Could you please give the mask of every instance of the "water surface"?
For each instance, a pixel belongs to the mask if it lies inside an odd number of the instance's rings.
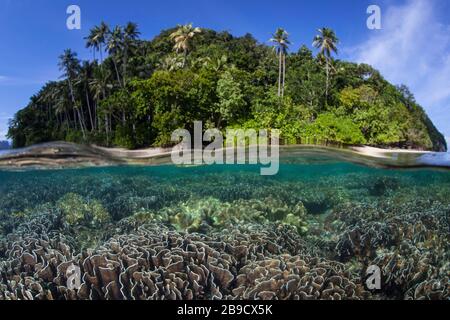
[[[332,153],[296,152],[282,158],[279,174],[275,176],[260,176],[260,166],[242,165],[179,167],[169,165],[151,166],[119,165],[91,168],[48,170],[0,171],[0,295],[0,299],[10,297],[43,299],[49,296],[60,299],[128,299],[137,298],[256,299],[267,298],[290,299],[449,299],[449,259],[450,171],[433,168],[380,168],[367,162],[344,160]],[[80,290],[67,290],[67,275],[63,272],[69,263],[79,266],[84,275],[83,286]],[[368,290],[366,269],[375,265],[383,272],[380,290]],[[192,281],[189,274],[200,267],[210,272],[205,277],[201,290]],[[196,250],[210,253],[190,259],[187,253]],[[146,273],[155,287],[151,289],[140,280]],[[174,283],[173,289],[164,289],[163,282]],[[41,269],[51,265],[53,271],[44,273]],[[27,277],[31,277],[37,285],[31,286]],[[158,260],[161,254],[167,255],[167,260]],[[135,261],[136,265],[130,275],[129,268]],[[22,285],[11,286],[11,279]]]

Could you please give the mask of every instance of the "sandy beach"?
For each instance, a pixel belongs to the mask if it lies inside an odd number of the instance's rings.
[[[428,151],[427,151],[400,149],[385,149],[367,146],[351,146],[353,147],[348,148],[361,155],[363,155],[378,158],[391,158],[397,154],[404,154],[419,155],[433,153]]]

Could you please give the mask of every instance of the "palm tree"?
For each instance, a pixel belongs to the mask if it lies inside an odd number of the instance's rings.
[[[101,22],[100,26],[95,26],[94,28],[90,30],[90,32],[89,36],[85,38],[87,40],[86,47],[89,48],[93,48],[94,58],[95,61],[95,52],[99,50],[100,58],[100,62],[102,62],[103,58],[103,47],[104,47],[106,43],[107,37],[110,32],[109,26],[105,23]]]
[[[86,104],[88,108],[89,118],[91,126],[91,131],[95,130],[95,124],[94,122],[96,110],[91,110],[91,98],[89,85],[93,75],[94,65],[88,61],[84,61],[81,67],[76,80],[75,85],[82,85],[85,94]]]
[[[128,22],[124,29],[123,36],[123,79],[124,85],[126,82],[127,72],[129,53],[130,55],[130,50],[134,48],[136,44],[136,40],[137,40],[140,34],[137,24],[130,22]]]
[[[314,37],[313,46],[320,50],[320,55],[325,58],[326,72],[326,101],[328,98],[329,87],[330,67],[330,62],[332,58],[332,53],[338,53],[337,45],[339,41],[335,33],[332,29],[324,27],[318,30],[319,34]]]
[[[100,44],[96,35],[98,31],[98,27],[95,27],[91,29],[90,32],[89,36],[88,36],[84,38],[86,41],[86,48],[90,49],[92,48],[93,55],[93,59],[94,61],[96,60],[96,56],[95,54],[100,48]]]
[[[185,67],[187,58],[188,52],[190,48],[190,43],[191,39],[195,37],[196,34],[201,33],[201,29],[197,27],[195,29],[192,24],[192,23],[183,26],[179,25],[177,30],[170,35],[170,39],[175,41],[174,49],[178,54],[181,50],[183,53],[183,68]]]
[[[286,73],[286,58],[287,52],[289,48],[290,42],[288,38],[289,34],[282,28],[278,28],[270,41],[274,43],[274,47],[276,51],[279,56],[279,68],[278,91],[278,96],[283,97],[284,93]]]
[[[67,86],[61,82],[56,85],[50,93],[52,101],[54,101],[54,111],[57,118],[61,118],[60,123],[61,121],[61,128],[63,125],[64,122],[69,129],[70,126],[70,119],[69,115],[70,109],[70,102],[66,100],[68,96],[67,91]]]
[[[106,98],[108,89],[112,89],[112,85],[110,84],[111,72],[107,68],[105,72],[98,69],[94,69],[93,77],[89,84],[93,93],[93,97],[95,102],[95,109],[98,110],[98,102]],[[109,138],[110,126],[111,120],[109,119],[110,115],[104,113],[104,127],[107,139],[107,144],[109,144]],[[96,115],[97,115],[96,122],[100,125],[100,114],[97,110]],[[99,125],[96,127],[100,127]]]
[[[118,67],[117,60],[119,52],[121,52],[123,45],[123,32],[122,27],[118,26],[116,26],[113,30],[113,31],[109,33],[107,41],[107,50],[111,57],[113,62],[116,74],[117,80],[119,84],[119,85],[123,87],[123,83],[121,81],[120,75]]]
[[[97,67],[95,70],[94,68],[93,76],[89,84],[93,94],[93,97],[95,101],[99,101],[106,98],[108,89],[112,89],[112,85],[110,84],[111,72],[108,68],[105,72],[101,72]]]
[[[46,83],[44,87],[41,89],[37,95],[37,103],[43,107],[44,108],[46,108],[47,121],[51,121],[52,115],[54,110],[52,105],[54,102],[52,94],[56,85],[56,82],[51,81],[47,83]],[[59,119],[57,119],[57,124],[59,127]]]
[[[80,111],[80,107],[76,103],[74,87],[74,81],[76,80],[78,73],[80,69],[80,62],[77,57],[77,54],[70,49],[66,49],[63,54],[59,58],[59,69],[64,72],[62,76],[66,78],[68,84],[70,96],[74,113],[74,119],[76,119],[75,111],[78,116],[80,127],[82,131],[83,137],[86,138],[85,132],[85,128],[83,124],[84,120]]]

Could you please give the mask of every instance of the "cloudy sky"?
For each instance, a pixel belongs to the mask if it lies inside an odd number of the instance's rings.
[[[347,49],[347,53],[352,60],[369,63],[379,69],[388,80],[397,84],[407,84],[415,95],[418,102],[423,105],[436,125],[446,136],[449,141],[450,134],[450,34],[449,7],[438,1],[428,0],[412,0],[398,5],[387,5],[383,17],[383,30],[369,35],[365,41]]]
[[[340,58],[368,63],[379,69],[388,80],[396,84],[407,84],[426,110],[436,125],[446,136],[450,137],[450,1],[446,0],[287,0],[283,1],[259,0],[192,0],[188,2],[181,0],[158,1],[136,0],[119,1],[99,0],[94,1],[82,0],[77,1],[53,0],[0,0],[0,37],[4,45],[0,51],[0,140],[6,135],[8,119],[18,110],[26,105],[31,95],[37,92],[46,81],[58,79],[57,57],[65,48],[71,48],[78,52],[80,57],[86,59],[91,57],[91,53],[85,48],[83,39],[91,27],[104,20],[110,24],[123,24],[130,20],[138,23],[144,38],[150,39],[162,29],[181,23],[191,22],[199,26],[229,31],[237,35],[252,33],[262,42],[267,42],[274,30],[280,26],[286,28],[290,33],[293,44],[292,50],[296,50],[303,44],[310,46],[317,27],[328,26],[335,29],[340,39]],[[82,14],[82,30],[69,32],[66,27],[66,8],[71,4],[79,4]],[[382,9],[382,30],[370,30],[366,27],[367,7],[373,3]]]

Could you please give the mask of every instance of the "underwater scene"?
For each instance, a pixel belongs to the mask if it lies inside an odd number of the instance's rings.
[[[150,166],[114,166],[76,169],[0,171],[0,300],[55,300],[123,300],[225,300],[392,299],[449,299],[450,251],[450,171],[436,168],[395,169],[377,168],[322,156],[305,156],[293,161],[281,161],[278,176],[260,176],[260,166],[244,165],[223,165],[180,167],[168,165]],[[378,274],[379,279],[368,279]]]

